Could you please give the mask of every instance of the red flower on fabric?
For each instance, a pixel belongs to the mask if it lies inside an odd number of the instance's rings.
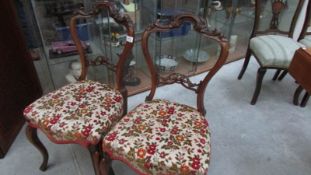
[[[150,154],[153,155],[156,151],[156,144],[151,144],[151,146],[150,144],[147,151],[149,155]]]
[[[171,132],[173,134],[177,134],[179,131],[178,127],[175,126],[175,128],[174,126]]]
[[[100,115],[101,114],[102,115],[106,115],[106,112],[105,111],[101,111]]]
[[[198,157],[194,157],[193,159],[192,157],[192,162],[191,166],[192,168],[197,170],[198,169],[200,168],[200,158]]]
[[[125,122],[129,122],[130,119],[128,117],[124,117],[123,120]]]
[[[193,162],[191,166],[192,168],[197,170],[198,169],[200,168],[200,163],[197,163]]]
[[[141,117],[139,117],[135,119],[134,122],[136,124],[140,124],[142,120]]]
[[[195,163],[200,163],[200,159],[198,157],[194,157],[193,159],[192,157],[192,161]]]
[[[151,163],[149,162],[145,162],[144,166],[146,169],[150,169],[151,167]]]
[[[89,136],[90,132],[91,131],[83,130],[82,133],[85,137]]]
[[[93,86],[88,86],[86,89],[87,92],[92,92],[93,91],[95,87]]]
[[[120,139],[119,142],[119,144],[123,144],[127,141],[124,139]]]
[[[110,134],[106,137],[106,140],[111,141],[115,140],[117,135],[118,134],[114,132]]]
[[[115,98],[114,96],[114,101],[119,102],[123,99],[122,98],[121,96],[116,96]]]
[[[162,122],[163,127],[164,126],[168,126],[168,120],[164,119]]]
[[[206,140],[202,138],[200,139],[200,143],[205,144],[206,142]]]
[[[155,154],[156,150],[150,149],[149,150],[148,148],[147,153],[152,155]]]
[[[166,154],[163,152],[161,152],[160,155],[161,158],[165,158],[167,154]]]
[[[175,107],[170,107],[168,110],[168,114],[174,114],[175,109],[173,108]]]
[[[58,120],[59,120],[61,116],[59,115],[57,115],[53,117],[50,121],[50,123],[54,125],[55,124],[56,124]]]
[[[165,132],[167,130],[164,128],[160,128],[161,133],[162,132]]]
[[[33,107],[29,106],[24,109],[24,113],[28,113],[31,112],[32,108]]]
[[[200,134],[205,135],[207,132],[207,130],[205,129],[201,129],[200,132]]]

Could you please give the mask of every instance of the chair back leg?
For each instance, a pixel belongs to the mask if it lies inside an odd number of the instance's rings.
[[[244,74],[249,63],[250,58],[251,56],[251,52],[249,48],[248,47],[247,51],[244,61],[243,66],[239,74],[238,79],[241,80]]]
[[[277,80],[281,72],[280,68],[279,70],[278,68],[277,71],[276,71],[272,80],[274,81]]]

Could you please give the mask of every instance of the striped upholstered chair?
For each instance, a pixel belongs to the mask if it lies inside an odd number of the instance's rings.
[[[251,103],[253,105],[255,104],[260,93],[262,81],[267,69],[276,69],[277,71],[273,79],[275,80],[283,69],[282,75],[285,75],[295,52],[299,48],[304,46],[293,39],[292,38],[299,13],[304,3],[304,0],[267,0],[269,1],[256,0],[255,17],[254,27],[250,39],[250,41],[243,66],[238,77],[238,80],[242,78],[248,65],[251,55],[255,57],[260,66],[257,73],[257,79],[256,86]]]

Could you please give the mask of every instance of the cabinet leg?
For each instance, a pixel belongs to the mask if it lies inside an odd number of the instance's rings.
[[[301,102],[301,106],[300,104],[301,107],[305,107],[310,97],[310,93],[309,95],[308,92],[306,92]]]
[[[47,169],[48,159],[49,156],[47,151],[45,147],[39,139],[37,135],[37,129],[32,127],[28,125],[26,129],[26,134],[28,139],[41,153],[43,157],[43,161],[40,167],[41,172],[42,171],[45,171]]]
[[[251,104],[254,105],[256,104],[257,100],[261,90],[262,81],[264,76],[266,72],[266,68],[259,68],[257,74],[256,88],[255,89],[252,100],[251,99]]]
[[[299,97],[303,89],[302,86],[299,85],[296,90],[294,94],[293,101],[294,105],[297,105],[295,106],[299,105],[299,101],[298,103],[299,99]]]

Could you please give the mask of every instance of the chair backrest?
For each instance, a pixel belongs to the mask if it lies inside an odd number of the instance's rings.
[[[134,43],[134,26],[132,21],[129,16],[124,14],[120,14],[114,2],[103,1],[105,2],[100,2],[95,4],[94,8],[88,12],[86,12],[81,9],[75,13],[77,14],[71,18],[70,23],[70,32],[73,40],[77,48],[80,57],[81,69],[81,74],[78,80],[85,80],[89,65],[95,64],[96,65],[105,65],[109,69],[116,73],[116,89],[121,92],[125,100],[125,106],[127,106],[127,91],[123,82],[124,70],[128,61],[126,60],[130,57]],[[77,21],[81,20],[85,20],[91,18],[95,18],[103,11],[107,11],[108,17],[113,18],[115,22],[125,27],[126,31],[126,41],[124,45],[123,49],[119,55],[118,53],[119,58],[115,65],[111,60],[112,60],[103,55],[99,56],[95,59],[95,63],[87,59],[87,55],[85,50],[78,35],[77,26]]]
[[[146,98],[147,102],[148,101],[152,100],[155,94],[156,88],[160,85],[165,85],[169,84],[178,83],[184,87],[195,92],[197,95],[197,107],[199,112],[205,115],[204,100],[204,96],[205,90],[209,82],[219,69],[222,67],[226,60],[228,55],[228,43],[226,39],[222,35],[216,31],[210,31],[207,27],[207,23],[204,19],[194,15],[190,14],[181,14],[174,17],[168,24],[164,24],[160,22],[160,19],[146,28],[142,36],[142,50],[151,75],[151,89],[149,94]],[[177,73],[171,73],[165,76],[160,75],[159,71],[156,67],[154,60],[151,56],[149,49],[148,42],[149,38],[152,33],[162,32],[166,32],[173,29],[179,28],[185,22],[192,22],[194,31],[200,34],[204,38],[212,40],[217,42],[221,49],[216,62],[204,79],[198,83],[191,82],[189,78],[185,75]]]
[[[251,37],[253,37],[257,35],[268,34],[272,33],[275,34],[287,35],[288,37],[292,37],[294,32],[298,17],[303,5],[304,0],[265,0],[267,1],[259,0],[255,0],[255,18],[253,30]]]
[[[311,1],[309,0],[307,7],[307,9],[304,23],[301,33],[298,40],[304,39],[307,35],[310,35],[311,37]]]

